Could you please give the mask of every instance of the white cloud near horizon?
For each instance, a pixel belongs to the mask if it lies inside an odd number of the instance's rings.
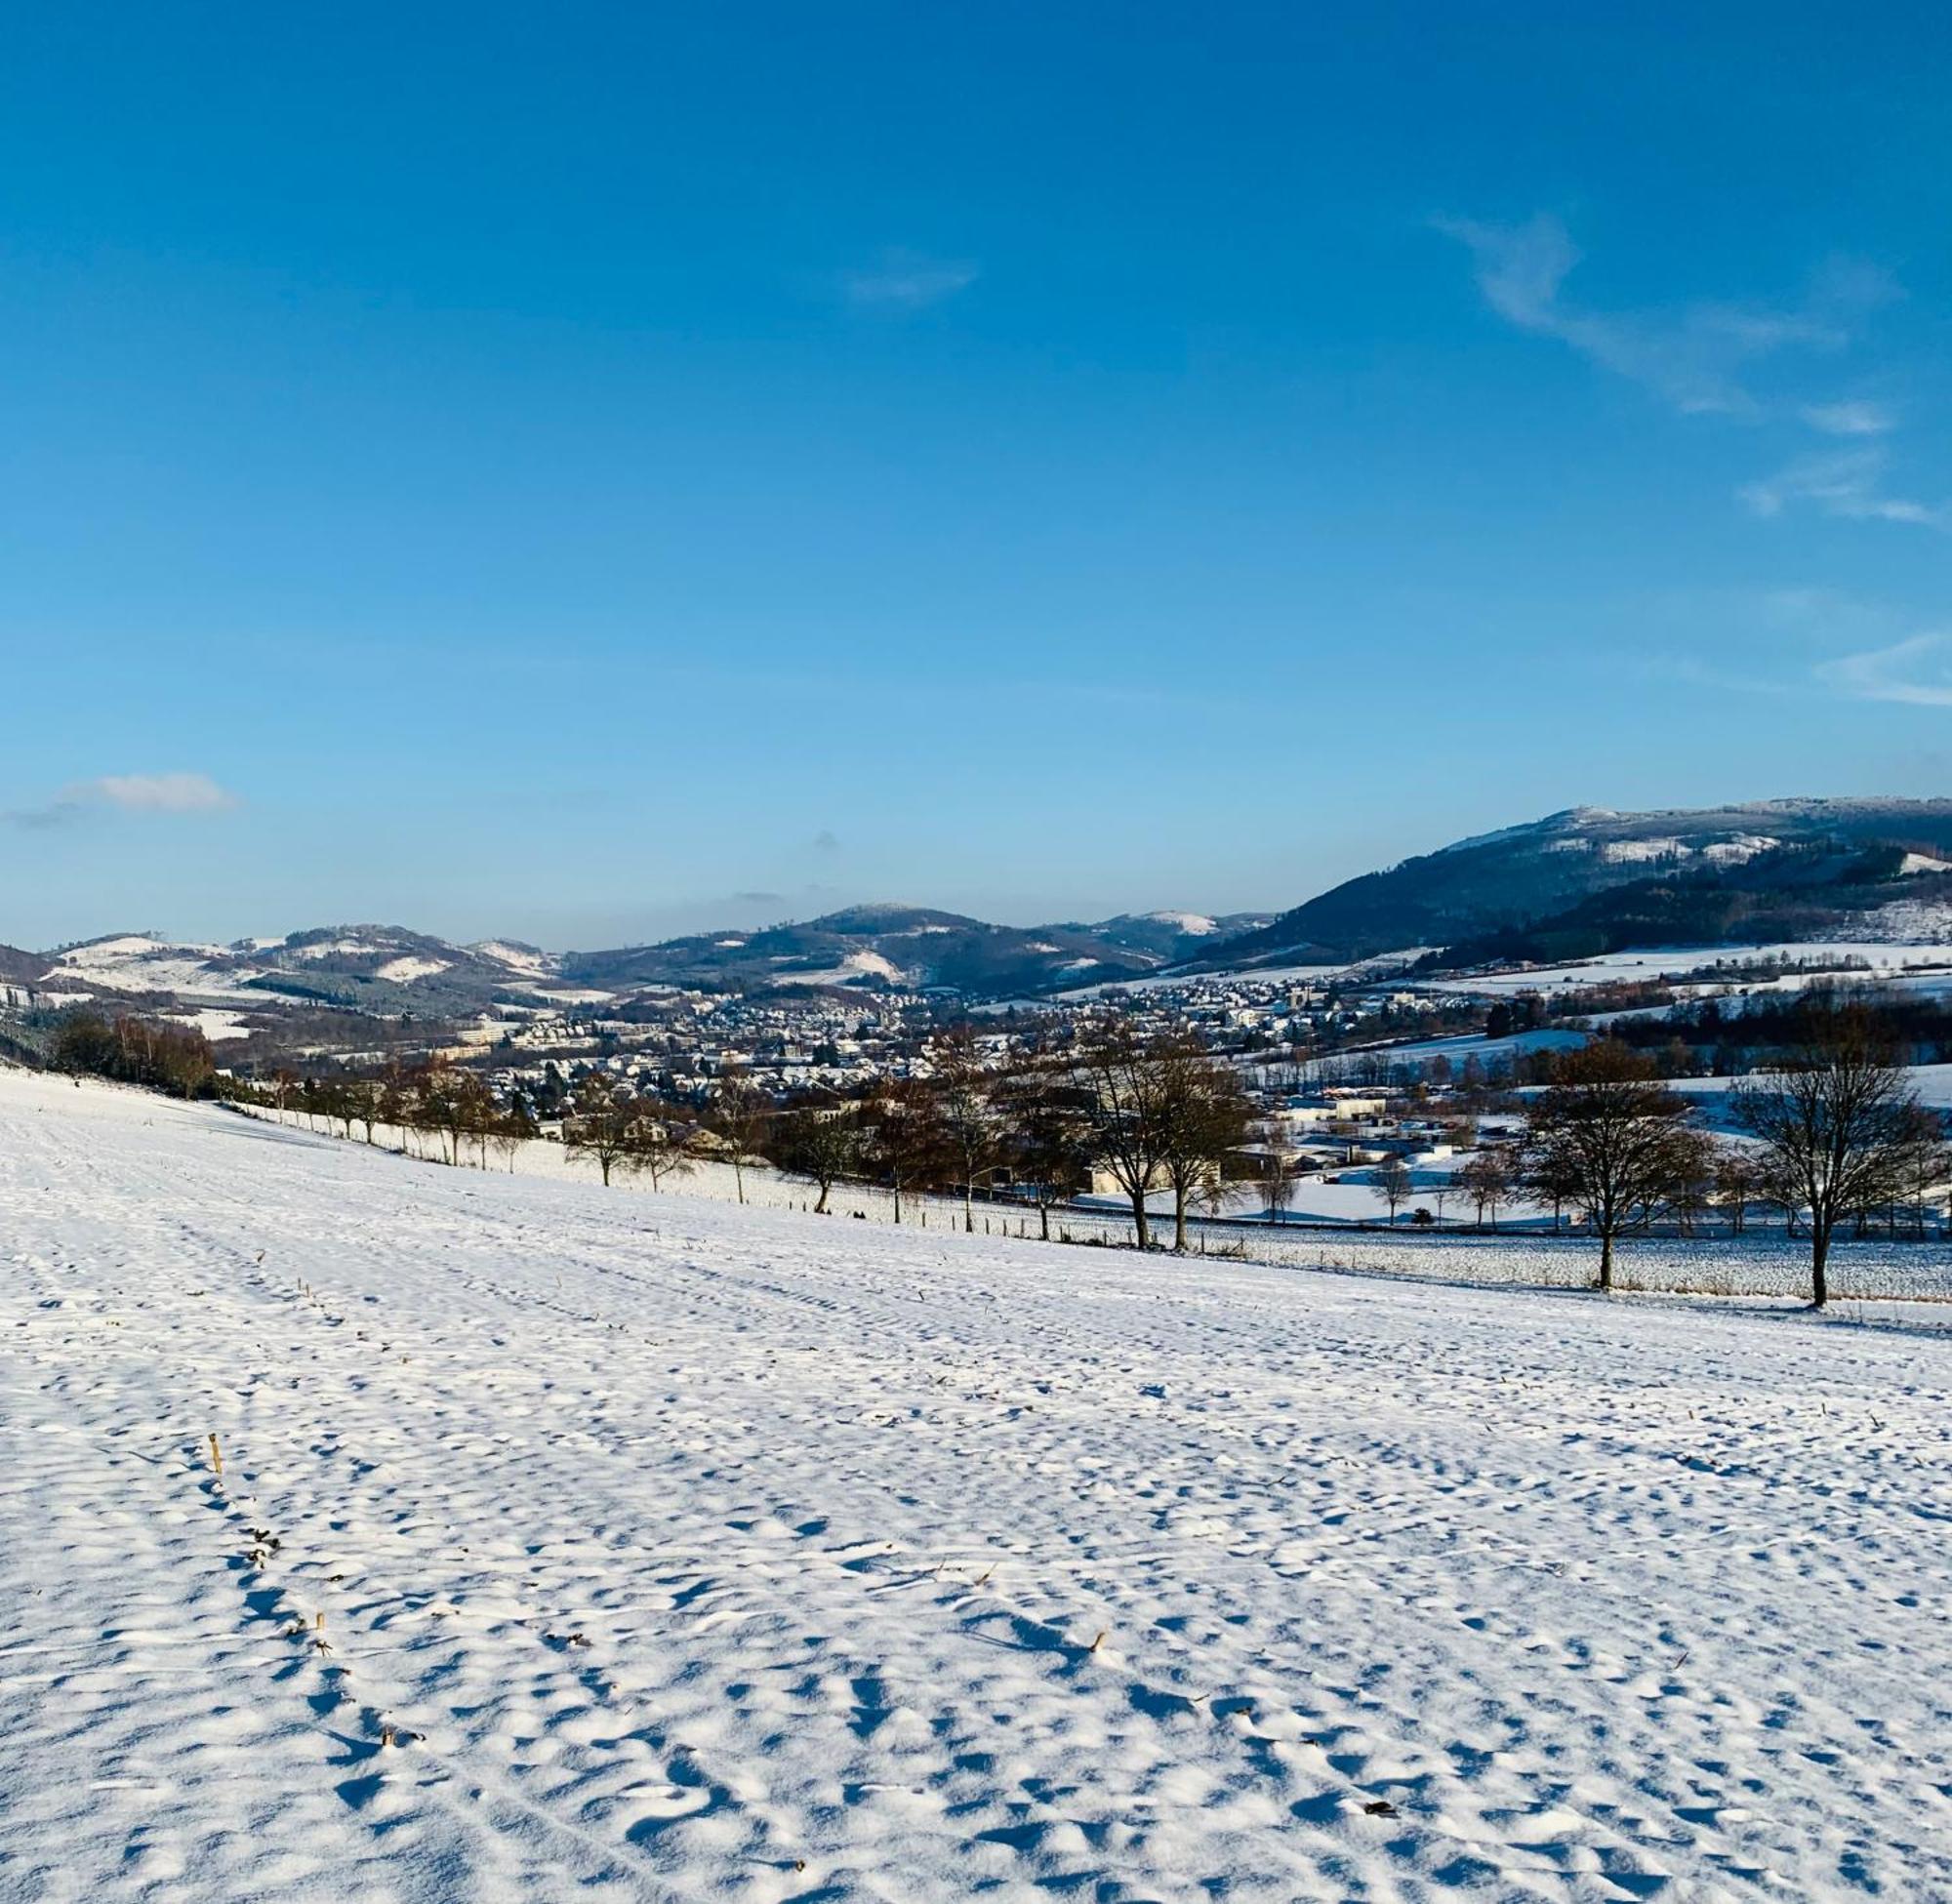
[[[940,259],[898,248],[883,253],[875,264],[844,273],[840,284],[847,302],[859,307],[915,311],[947,301],[977,281],[981,269],[974,262]]]
[[[106,809],[119,812],[174,815],[207,815],[231,810],[242,804],[238,797],[206,774],[181,771],[157,774],[106,775],[69,785],[42,807],[11,811],[4,816],[11,824],[31,828],[55,827],[80,819],[89,812]]]
[[[153,775],[108,775],[85,784],[102,803],[124,810],[175,813],[202,813],[230,809],[240,804],[236,797],[204,773],[176,772]]]

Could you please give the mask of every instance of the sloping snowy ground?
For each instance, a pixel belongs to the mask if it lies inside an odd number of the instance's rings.
[[[1645,1301],[1451,1288],[1019,1244],[438,1168],[137,1095],[0,1073],[0,1898],[1002,1900],[1952,1897],[1952,1345],[1932,1338]]]
[[[1597,1244],[1571,1232],[1550,1236],[1550,1214],[1523,1205],[1501,1207],[1495,1228],[1478,1230],[1467,1198],[1448,1192],[1445,1227],[1425,1231],[1408,1221],[1411,1208],[1434,1205],[1443,1167],[1413,1166],[1416,1189],[1391,1233],[1359,1232],[1353,1225],[1385,1222],[1388,1206],[1372,1182],[1294,1184],[1282,1222],[1268,1224],[1254,1189],[1236,1186],[1222,1204],[1230,1223],[1188,1222],[1195,1253],[1229,1252],[1277,1268],[1330,1268],[1446,1280],[1575,1289],[1591,1286],[1597,1269]],[[1768,1210],[1756,1210],[1739,1237],[1728,1237],[1720,1219],[1704,1219],[1697,1238],[1633,1236],[1622,1243],[1615,1274],[1624,1290],[1808,1300],[1810,1269],[1808,1239],[1788,1236]],[[1830,1261],[1831,1289],[1851,1319],[1873,1319],[1899,1304],[1906,1326],[1952,1329],[1952,1256],[1934,1217],[1927,1236],[1849,1234],[1838,1239]],[[1104,1194],[1052,1212],[1052,1235],[1126,1246],[1132,1235],[1124,1197]],[[594,1187],[600,1180],[596,1164],[568,1155],[558,1142],[524,1143],[513,1159],[491,1154],[485,1168]],[[814,1186],[764,1167],[747,1166],[742,1183],[747,1201],[777,1209],[806,1210],[816,1198]],[[834,1212],[885,1225],[893,1219],[892,1197],[880,1187],[850,1182],[834,1186]],[[987,1234],[1036,1236],[1038,1218],[1026,1205],[978,1199],[973,1220]],[[962,1228],[962,1206],[953,1194],[904,1198],[906,1220],[926,1230]],[[691,1197],[735,1200],[740,1187],[730,1166],[708,1161],[672,1184]],[[423,1158],[441,1155],[438,1139],[379,1126],[376,1141]],[[662,1195],[647,1177],[619,1177],[614,1188],[621,1195]],[[1159,1191],[1149,1200],[1155,1213],[1170,1220],[1171,1194]],[[281,1129],[310,1129],[299,1114],[289,1113]],[[276,1113],[235,1111],[278,1124]],[[1701,1099],[1710,1115],[1727,1094]],[[473,1168],[479,1156],[464,1150],[464,1162]]]

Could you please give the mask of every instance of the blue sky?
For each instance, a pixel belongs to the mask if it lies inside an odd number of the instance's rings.
[[[362,917],[581,947],[900,896],[1019,921],[1154,906],[1281,907],[1378,862],[1568,804],[1681,805],[1785,793],[1952,792],[1951,25],[1931,6],[470,6],[62,7],[17,12],[0,72],[0,941],[37,944],[123,928],[223,937]]]

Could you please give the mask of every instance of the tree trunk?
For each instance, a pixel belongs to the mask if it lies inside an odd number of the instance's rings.
[[[1827,1259],[1831,1238],[1831,1228],[1828,1222],[1814,1221],[1811,1228],[1812,1249],[1812,1295],[1811,1308],[1820,1310],[1826,1307],[1828,1295],[1827,1280]]]
[[[1187,1198],[1185,1189],[1176,1187],[1174,1213],[1175,1235],[1174,1247],[1176,1252],[1183,1254],[1187,1247],[1186,1225],[1186,1208]]]
[[[1148,1217],[1144,1190],[1130,1194],[1135,1228],[1136,1245],[1141,1250],[1147,1250],[1151,1246]]]
[[[1047,1242],[1050,1238],[1049,1218],[1050,1206],[1046,1203],[1039,1205],[1041,1239]]]
[[[827,1213],[829,1194],[829,1186],[823,1182],[820,1186],[820,1195],[812,1212],[818,1214]]]
[[[973,1186],[966,1179],[964,1185],[964,1200],[965,1234],[973,1234]]]
[[[610,1185],[613,1160],[605,1155],[598,1157],[602,1183],[606,1188]]]
[[[1602,1249],[1598,1286],[1603,1291],[1610,1292],[1613,1286],[1613,1232],[1608,1228],[1602,1231]]]

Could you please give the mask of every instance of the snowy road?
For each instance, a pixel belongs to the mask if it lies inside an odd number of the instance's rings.
[[[198,1109],[0,1072],[0,1898],[25,1900],[969,1899],[1180,1900],[1952,1898],[1952,1342],[1764,1314],[1399,1283],[942,1236],[421,1165]]]

